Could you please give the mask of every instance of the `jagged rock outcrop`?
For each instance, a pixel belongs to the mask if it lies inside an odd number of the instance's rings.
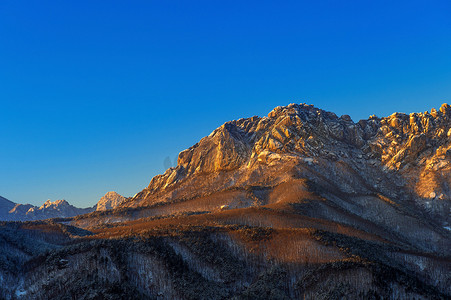
[[[434,199],[436,194],[440,200],[448,202],[450,198],[451,171],[450,164],[451,141],[450,136],[451,118],[451,107],[447,104],[443,104],[439,110],[431,109],[431,112],[404,114],[397,113],[385,118],[378,120],[379,128],[375,137],[370,141],[372,149],[378,154],[377,158],[384,167],[396,172],[405,180],[409,190],[419,197],[426,199]],[[425,201],[427,207],[432,208],[430,201]]]
[[[111,192],[108,192],[101,198],[100,199],[95,206],[95,210],[98,211],[104,211],[109,209],[113,209],[117,207],[121,204],[127,199],[114,191],[109,191]]]
[[[347,116],[337,117],[334,113],[326,112],[309,105],[297,105],[293,104],[286,107],[277,107],[264,118],[255,117],[228,122],[203,139],[196,145],[180,153],[177,167],[169,169],[164,175],[155,177],[146,190],[151,193],[171,186],[183,179],[198,174],[209,174],[222,171],[233,171],[244,167],[250,169],[258,163],[264,164],[281,155],[295,156],[309,161],[316,157],[336,161],[341,158],[349,158],[356,154],[356,158],[361,158],[369,139],[377,134],[377,120],[370,120],[356,124]]]
[[[354,123],[349,116],[339,116],[305,104],[291,104],[285,107],[277,107],[264,118],[255,117],[228,122],[223,125],[192,147],[180,153],[177,167],[168,169],[165,174],[156,176],[145,190],[135,196],[131,205],[145,205],[162,200],[170,200],[181,196],[182,192],[161,197],[165,190],[169,192],[176,186],[181,187],[186,180],[208,174],[215,176],[222,172],[240,173],[240,179],[245,172],[248,176],[265,166],[270,166],[276,161],[291,159],[299,166],[307,166],[312,171],[324,165],[321,175],[336,183],[338,189],[346,192],[365,193],[382,192],[395,197],[399,192],[399,187],[405,187],[404,191],[416,197],[418,205],[427,206],[437,214],[444,209],[441,205],[436,206],[425,204],[433,193],[442,200],[447,201],[451,198],[450,188],[451,180],[450,172],[451,134],[451,107],[444,103],[437,112],[434,108],[430,112],[406,114],[397,113],[385,118],[374,117]],[[356,178],[356,172],[363,181],[361,186],[348,186],[349,178]],[[315,181],[319,181],[318,176],[306,176]],[[336,173],[338,167],[342,173]]]

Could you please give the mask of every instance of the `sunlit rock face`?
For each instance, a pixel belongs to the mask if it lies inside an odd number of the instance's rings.
[[[370,145],[378,155],[377,157],[386,168],[397,173],[405,179],[408,189],[419,197],[427,199],[436,199],[449,201],[450,197],[449,187],[451,182],[449,161],[451,150],[450,127],[451,107],[447,104],[443,104],[439,110],[431,109],[431,112],[404,114],[397,113],[385,118],[380,119],[377,134],[371,141]]]
[[[228,122],[221,126],[194,146],[180,153],[177,166],[152,179],[148,187],[127,202],[126,206],[142,206],[157,202],[196,197],[214,191],[249,185],[273,185],[285,181],[289,171],[294,176],[306,178],[323,186],[340,192],[369,195],[377,193],[400,199],[409,198],[428,213],[439,216],[443,222],[450,222],[449,218],[451,174],[450,170],[451,144],[451,107],[444,103],[438,111],[432,108],[430,112],[406,114],[395,113],[388,117],[381,118],[374,116],[354,123],[348,115],[339,116],[306,104],[291,104],[284,107],[277,107],[264,118],[255,117]],[[195,191],[190,187],[195,183],[197,187]],[[227,179],[222,178],[227,174]]]
[[[98,202],[95,207],[96,212],[97,211],[104,211],[109,209],[113,209],[117,207],[121,204],[127,199],[114,191],[110,191],[105,194]]]

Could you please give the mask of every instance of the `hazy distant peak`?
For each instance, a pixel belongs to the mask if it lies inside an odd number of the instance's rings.
[[[67,202],[66,200],[58,200],[54,201],[48,200],[40,206],[35,206],[28,204],[17,204],[3,198],[4,199],[0,199],[0,220],[17,221],[39,220],[44,219],[62,217],[70,217],[91,212],[92,208],[83,209],[75,207]]]
[[[53,202],[49,199],[38,209],[45,209],[51,207],[69,206],[72,206],[65,200],[57,200]]]
[[[102,211],[115,208],[121,204],[126,200],[126,198],[114,191],[109,191],[111,192],[108,192],[100,199],[96,205],[96,210],[98,211]]]

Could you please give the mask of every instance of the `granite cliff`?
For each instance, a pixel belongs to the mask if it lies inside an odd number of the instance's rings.
[[[392,201],[405,203],[447,226],[450,222],[451,187],[451,107],[445,103],[437,110],[433,109],[429,112],[407,114],[395,113],[388,117],[381,118],[374,116],[356,123],[347,115],[339,116],[305,104],[292,104],[285,107],[277,107],[264,118],[254,117],[225,123],[195,145],[179,154],[177,166],[152,179],[149,186],[125,204],[133,207],[150,205],[160,202],[174,202],[198,197],[231,188],[244,188],[248,186],[275,186],[293,178],[303,178],[315,183],[320,190],[344,193],[355,196],[380,195],[387,197]]]

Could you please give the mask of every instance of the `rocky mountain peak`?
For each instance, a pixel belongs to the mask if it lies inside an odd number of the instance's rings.
[[[433,108],[430,112],[405,114],[403,113],[395,113],[388,117],[382,118],[379,122],[379,126],[376,137],[372,141],[371,146],[381,155],[380,158],[383,164],[389,168],[398,170],[402,168],[407,164],[412,163],[416,158],[422,154],[432,154],[433,160],[442,160],[446,157],[448,149],[451,145],[448,140],[449,132],[451,136],[450,128],[451,122],[451,109],[449,105],[445,103],[440,107],[439,111]]]
[[[244,165],[253,157],[257,157],[264,152],[280,153],[295,152],[307,155],[317,155],[317,150],[332,141],[348,143],[361,148],[364,144],[364,132],[352,120],[349,116],[344,115],[339,118],[336,114],[319,109],[312,105],[302,104],[291,104],[284,107],[278,106],[270,112],[266,118],[255,117],[228,122],[218,128],[194,146],[180,153],[177,168],[170,169],[170,180],[175,181],[184,174],[217,172],[234,170]],[[376,132],[366,134],[367,138]],[[148,187],[152,188],[153,184]]]
[[[153,178],[148,187],[136,195],[127,205],[143,205],[160,201],[173,201],[182,197],[192,197],[202,189],[187,188],[193,182],[205,186],[203,193],[209,192],[213,187],[217,190],[239,185],[258,184],[277,184],[291,176],[301,176],[316,182],[326,183],[343,192],[360,194],[383,193],[395,197],[412,194],[422,206],[429,210],[443,214],[443,206],[445,202],[432,204],[427,200],[432,198],[451,199],[451,174],[450,160],[451,156],[451,107],[447,104],[443,104],[440,109],[422,113],[395,113],[387,117],[380,118],[374,115],[365,120],[354,122],[349,115],[338,116],[334,113],[323,110],[307,104],[291,104],[274,108],[266,117],[253,117],[227,122],[202,139],[198,143],[179,154],[177,166]],[[196,182],[197,178],[205,181]]]
[[[55,200],[53,203],[49,198],[44,204],[39,207],[39,209],[43,209],[54,208],[66,206],[71,206],[67,201],[62,199],[60,200]]]
[[[95,207],[95,210],[100,211],[102,211],[115,208],[121,204],[127,199],[114,191],[110,191],[105,194],[98,202]]]

